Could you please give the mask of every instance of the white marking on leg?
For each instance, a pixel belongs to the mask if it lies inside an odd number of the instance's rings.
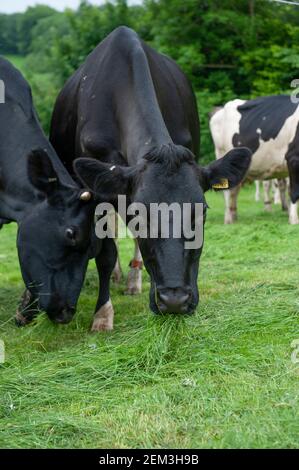
[[[261,181],[257,180],[255,182],[256,191],[255,192],[255,201],[257,201],[257,203],[260,199],[260,182]]]
[[[225,218],[224,222],[225,224],[229,224],[234,223],[237,219],[237,199],[239,191],[241,187],[241,184],[231,190],[227,191],[224,191],[224,195],[226,208],[225,213]]]
[[[263,180],[264,198],[264,207],[265,211],[269,212],[272,210],[270,193],[271,185],[271,181],[269,180],[265,180],[264,182]]]
[[[96,312],[91,329],[91,331],[109,331],[113,330],[114,312],[114,310],[110,298],[109,301],[105,304]]]
[[[289,223],[293,225],[298,224],[299,224],[299,221],[297,209],[297,201],[295,204],[291,202],[289,208]]]
[[[141,269],[142,257],[141,252],[140,252],[137,240],[135,238],[134,243],[135,241],[135,247],[134,258],[131,262],[131,268],[128,274],[127,283],[127,289],[125,293],[129,295],[133,295],[140,294],[142,291],[142,267]],[[140,265],[138,266],[134,266],[134,262],[135,262]]]
[[[225,204],[225,213],[224,222],[225,224],[229,224],[233,223],[233,217],[230,207],[231,191],[227,190],[228,191],[223,191],[224,198]]]
[[[284,179],[279,179],[277,180],[278,188],[280,196],[281,206],[283,211],[287,211],[288,209],[287,194],[286,196],[287,186],[287,178],[282,178]]]
[[[117,248],[117,257],[116,261],[112,274],[112,280],[117,284],[119,284],[121,282],[122,276],[122,272],[119,255],[118,246]]]
[[[276,205],[281,204],[281,199],[280,192],[279,188],[278,179],[273,179],[272,182],[272,189],[274,197],[274,204]]]

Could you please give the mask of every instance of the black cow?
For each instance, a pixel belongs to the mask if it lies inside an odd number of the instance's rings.
[[[75,161],[74,167],[78,176],[94,194],[96,199],[115,202],[117,194],[126,194],[131,202],[142,202],[147,206],[153,202],[203,203],[206,211],[204,192],[223,178],[227,179],[231,188],[239,183],[244,176],[250,162],[251,154],[248,149],[233,150],[221,160],[203,168],[198,166],[194,159],[198,157],[199,135],[199,123],[195,98],[190,85],[184,74],[170,58],[158,53],[143,42],[134,31],[126,27],[119,27],[97,46],[78,70],[68,81],[58,97],[53,116],[50,140],[70,172],[75,157],[84,157]],[[153,312],[192,313],[198,304],[197,276],[201,249],[189,250],[184,248],[184,238],[156,239],[147,238],[138,240],[145,266],[151,278],[150,307]],[[105,309],[96,315],[94,329],[101,317]]]
[[[65,323],[72,319],[87,267],[90,236],[89,221],[93,213],[95,203],[83,200],[89,198],[90,193],[82,194],[82,188],[76,184],[64,167],[46,138],[39,124],[32,102],[31,90],[21,74],[6,60],[0,57],[0,77],[5,86],[5,102],[0,105],[0,226],[15,220],[18,224],[17,247],[23,277],[28,290],[23,300],[24,311],[18,311],[16,319],[19,324],[24,324],[30,321],[36,312],[36,305],[47,312],[52,321]]]

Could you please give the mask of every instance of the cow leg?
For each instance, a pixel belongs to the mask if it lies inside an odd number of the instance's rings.
[[[121,281],[122,275],[122,271],[121,267],[119,254],[118,239],[118,214],[117,214],[114,209],[112,212],[108,214],[108,225],[111,230],[115,233],[115,240],[114,238],[116,248],[117,250],[117,257],[115,265],[113,271],[112,275],[112,279],[115,284],[119,284]]]
[[[15,321],[17,326],[24,326],[28,324],[36,317],[39,312],[38,305],[38,299],[34,297],[32,293],[27,289],[25,289],[16,312]]]
[[[265,180],[263,181],[264,197],[264,209],[269,212],[272,210],[271,203],[270,188],[271,190],[271,181],[269,180]]]
[[[281,206],[283,211],[288,211],[287,194],[287,178],[277,179],[278,190],[279,190]]]
[[[135,245],[135,251],[133,260],[131,260],[130,265],[130,270],[128,274],[127,283],[127,289],[125,294],[130,295],[134,295],[138,294],[142,292],[142,256],[136,239],[134,239]]]
[[[108,331],[113,330],[114,312],[110,297],[110,278],[117,259],[117,251],[113,238],[105,238],[103,241],[101,250],[96,259],[96,264],[98,272],[100,285],[97,303],[91,331]]]
[[[260,199],[260,182],[261,181],[257,180],[255,182],[255,189],[256,187],[255,196],[255,200],[257,203]]]
[[[120,262],[119,249],[118,244],[118,240],[115,240],[115,242],[117,253],[116,263],[115,264],[112,275],[112,279],[115,284],[120,284],[121,280],[123,275],[121,266]]]
[[[277,179],[273,179],[272,182],[273,200],[273,201],[275,205],[281,204],[281,199],[279,185],[279,181],[281,181]]]
[[[241,186],[241,184],[230,190],[226,191],[224,191],[225,207],[225,214],[224,223],[226,224],[230,224],[236,221],[237,219],[237,199]]]
[[[289,223],[293,225],[299,224],[299,221],[297,207],[297,202],[295,203],[290,202],[289,211]]]

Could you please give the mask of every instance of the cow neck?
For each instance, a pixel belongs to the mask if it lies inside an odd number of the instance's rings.
[[[140,161],[144,155],[154,148],[160,148],[161,146],[173,143],[165,123],[159,106],[146,54],[141,47],[132,53],[130,57],[131,63],[128,87],[121,100],[121,109],[118,117],[122,139],[122,149],[126,155],[130,164]]]

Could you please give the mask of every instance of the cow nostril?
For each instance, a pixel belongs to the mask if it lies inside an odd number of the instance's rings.
[[[175,289],[171,290],[169,289],[164,291],[158,291],[157,294],[158,306],[161,312],[170,313],[182,313],[187,312],[191,298],[191,292],[178,292]]]
[[[167,294],[159,293],[158,291],[158,296],[159,300],[163,302],[163,303],[167,305],[167,304],[169,301],[169,296]]]
[[[190,300],[191,294],[189,293],[185,293],[187,294],[183,295],[179,298],[179,302],[181,305],[185,305],[187,301],[188,302]]]

